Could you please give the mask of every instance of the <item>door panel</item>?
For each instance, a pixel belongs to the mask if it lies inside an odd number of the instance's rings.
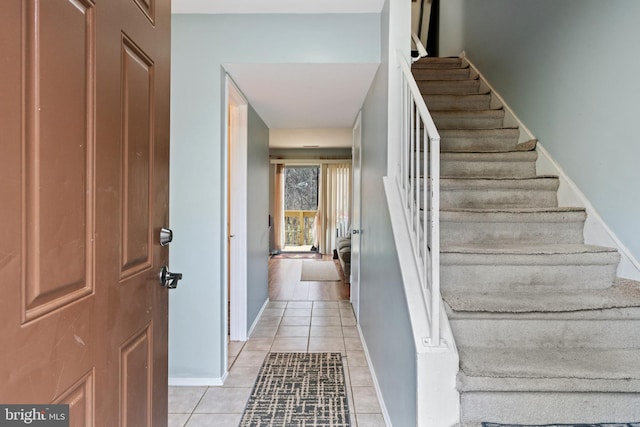
[[[3,75],[0,81],[0,124],[2,142],[0,149],[0,232],[4,240],[0,253],[0,272],[5,284],[0,302],[0,337],[5,345],[0,353],[0,403],[69,403],[72,426],[167,426],[167,290],[159,285],[158,274],[161,266],[168,263],[168,249],[159,246],[159,228],[168,225],[170,1],[166,0],[26,0],[0,2],[0,47]]]

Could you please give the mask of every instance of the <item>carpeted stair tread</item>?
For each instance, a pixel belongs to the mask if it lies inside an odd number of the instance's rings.
[[[455,68],[468,67],[465,65],[463,65],[461,57],[425,57],[420,59],[412,64],[412,69],[417,68],[430,68],[434,69],[449,68]]]
[[[438,129],[498,129],[502,127],[505,115],[504,109],[491,109],[487,110],[476,110],[454,111],[430,111],[435,124]]]
[[[443,68],[422,68],[418,67],[412,69],[412,73],[416,81],[425,80],[448,80],[453,81],[474,79],[478,77],[474,70],[470,69],[469,67]]]
[[[522,290],[503,292],[484,292],[443,290],[443,298],[451,309],[456,312],[514,313],[539,313],[566,312],[633,307],[640,307],[640,288],[637,282],[625,280],[617,280],[613,287],[602,289],[584,289],[542,292],[533,290],[527,291]]]
[[[459,95],[443,94],[434,94],[423,97],[429,110],[434,111],[440,110],[444,111],[451,110],[458,110],[462,111],[471,110],[486,110],[491,109],[491,95],[487,94]]]
[[[617,249],[602,246],[585,244],[572,244],[518,245],[501,244],[487,245],[469,245],[460,246],[445,246],[440,249],[442,253],[476,254],[481,255],[542,255],[565,254],[610,253],[617,253]]]
[[[480,81],[476,79],[470,79],[468,80],[460,80],[456,81],[438,80],[437,81],[425,80],[416,81],[422,95],[441,94],[456,94],[460,95],[477,94],[487,94],[491,91],[482,85]]]
[[[505,244],[540,244],[563,243],[579,244],[583,242],[583,228],[586,217],[586,211],[582,208],[526,208],[522,209],[445,209],[440,211],[441,245],[446,246],[470,244],[478,244],[491,245],[498,243]]]
[[[558,207],[557,196],[557,191],[559,184],[558,177],[550,176],[515,177],[445,177],[440,179],[441,203],[441,209],[458,208],[506,208],[529,207]]]
[[[555,391],[574,392],[603,391],[640,392],[640,350],[627,348],[541,348],[537,349],[504,347],[471,347],[459,346],[461,370],[458,376],[458,388],[462,391],[489,390],[512,391]]]
[[[441,176],[456,177],[532,177],[536,175],[536,161],[538,156],[536,151],[507,151],[509,152],[487,153],[447,152],[441,154]]]
[[[490,152],[513,151],[527,151],[534,150],[536,146],[536,140],[519,142],[520,132],[519,128],[511,128],[503,127],[499,129],[475,129],[471,130],[465,129],[445,129],[439,130],[441,141],[441,152]]]

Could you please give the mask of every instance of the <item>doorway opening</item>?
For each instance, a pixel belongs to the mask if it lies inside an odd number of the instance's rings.
[[[310,166],[285,166],[284,171],[284,239],[283,252],[318,252],[317,219],[318,210],[320,166],[315,164]]]

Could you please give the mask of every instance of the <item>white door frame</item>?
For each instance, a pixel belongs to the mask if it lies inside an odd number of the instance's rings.
[[[362,139],[361,112],[359,112],[353,127],[352,167],[352,218],[351,222],[352,226],[351,246],[352,248],[350,270],[351,270],[350,285],[350,297],[354,312],[357,320],[359,320],[359,305],[360,297],[359,292],[360,276],[361,224],[361,187]]]
[[[225,272],[223,280],[225,292],[230,279],[230,294],[223,300],[225,317],[223,334],[225,338],[224,349],[224,360],[226,364],[227,343],[226,336],[229,328],[231,340],[243,341],[247,340],[247,190],[248,102],[229,76],[226,74],[225,121],[225,161],[224,188],[225,196],[224,201],[225,231],[225,253],[223,270]],[[229,300],[231,313],[229,326],[226,321],[229,317],[227,310]],[[231,220],[229,230],[228,223],[227,212],[230,212]],[[227,272],[227,262],[229,258],[229,268]]]

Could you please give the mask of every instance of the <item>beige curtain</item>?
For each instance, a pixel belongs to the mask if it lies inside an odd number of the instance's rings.
[[[274,249],[278,251],[282,250],[284,239],[284,164],[276,164],[274,190]]]
[[[351,163],[343,163],[335,164],[323,163],[321,167],[321,174],[317,220],[318,240],[320,252],[324,254],[331,254],[336,246],[335,244],[337,237],[345,236],[349,233],[351,209]]]

